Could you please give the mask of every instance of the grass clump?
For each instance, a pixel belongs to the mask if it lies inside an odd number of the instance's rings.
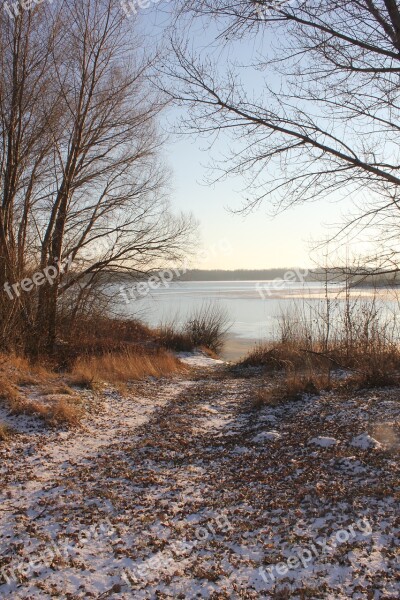
[[[224,344],[226,334],[229,328],[229,320],[226,312],[217,304],[209,302],[194,310],[182,327],[177,326],[175,321],[162,325],[158,331],[158,339],[162,346],[175,351],[192,351],[196,349],[204,349],[216,355],[220,352]]]
[[[20,396],[19,400],[9,407],[11,414],[16,416],[25,415],[39,418],[51,426],[56,427],[65,425],[74,427],[79,425],[84,415],[84,411],[81,404],[78,399],[56,397],[45,403],[22,398]]]
[[[396,327],[396,321],[387,316],[384,305],[380,305],[375,297],[371,300],[359,299],[350,299],[347,295],[345,300],[339,301],[333,306],[331,302],[327,302],[324,313],[320,305],[312,311],[302,311],[298,307],[281,316],[275,341],[258,345],[237,367],[262,367],[265,371],[275,374],[287,373],[290,378],[295,372],[297,380],[302,380],[299,374],[307,372],[312,373],[314,377],[337,370],[347,375],[347,385],[360,388],[375,388],[398,385],[400,372],[400,332]],[[293,385],[288,381],[287,388]]]
[[[262,387],[256,390],[252,408],[261,409],[267,406],[276,406],[288,402],[292,402],[300,400],[306,395],[319,395],[322,390],[327,390],[331,389],[331,380],[329,374],[323,375],[300,373],[289,373],[275,381],[267,387]]]
[[[59,426],[63,425],[76,426],[81,422],[84,412],[78,398],[73,396],[74,392],[62,382],[58,381],[56,375],[52,374],[42,367],[33,367],[23,358],[11,357],[2,361],[2,372],[0,376],[0,403],[8,410],[11,415],[20,416],[26,415],[41,419],[52,426]],[[29,385],[36,385],[43,401],[35,400],[25,397],[18,388],[16,384],[23,385],[21,381],[25,382],[29,378]],[[0,439],[4,439],[9,435],[3,425]]]
[[[20,398],[20,394],[18,390],[14,384],[7,380],[6,380],[4,376],[0,376],[0,401],[8,406],[11,406],[18,402]]]
[[[77,361],[71,375],[70,384],[80,384],[93,386],[95,382],[102,381],[110,383],[123,383],[132,380],[143,380],[150,376],[157,377],[169,377],[174,374],[180,373],[186,370],[186,367],[175,357],[169,352],[162,350],[156,351],[152,353],[143,351],[138,353],[138,352],[127,350],[123,352],[115,354],[111,353],[95,357],[83,357]]]
[[[12,435],[12,431],[10,427],[7,424],[0,422],[0,442],[4,442],[8,441],[11,437]]]
[[[62,398],[58,398],[49,406],[44,418],[51,426],[60,426],[65,425],[71,427],[75,427],[79,426],[84,415],[83,407],[78,399]]]

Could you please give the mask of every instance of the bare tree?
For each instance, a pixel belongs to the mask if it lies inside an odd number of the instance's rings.
[[[0,11],[0,195],[0,284],[3,296],[0,303],[1,333],[1,343],[14,338],[21,323],[29,330],[33,317],[29,304],[17,295],[12,303],[3,292],[5,284],[21,280],[35,265],[34,241],[35,235],[35,226],[32,215],[37,199],[37,192],[47,175],[47,162],[51,154],[51,143],[47,133],[48,127],[55,127],[61,113],[55,97],[51,71],[49,67],[54,38],[44,13],[27,11],[13,19],[4,11]]]
[[[218,41],[221,45],[253,39],[259,54],[246,69],[246,83],[242,80],[243,66],[229,60],[218,63],[207,49],[197,53],[189,50],[193,46],[175,34],[172,40],[174,64],[165,63],[163,71],[174,78],[175,85],[170,94],[189,108],[186,129],[192,133],[216,136],[225,134],[234,138],[227,163],[221,165],[222,175],[239,174],[248,177],[249,191],[242,211],[252,210],[267,198],[280,210],[299,202],[330,196],[334,198],[350,196],[367,198],[368,205],[353,217],[353,225],[377,223],[385,211],[397,215],[399,204],[400,172],[399,148],[400,40],[400,3],[394,0],[270,1],[185,0],[178,2],[179,18],[216,18],[221,25]],[[252,67],[264,74],[264,84],[258,92],[248,87]]]
[[[37,6],[35,10],[25,11],[16,19],[7,23],[3,21],[5,56],[14,58],[17,68],[12,71],[11,103],[4,106],[3,139],[12,139],[3,150],[3,156],[12,155],[3,171],[5,197],[0,228],[2,248],[3,281],[16,281],[30,272],[51,270],[55,275],[42,283],[27,301],[21,294],[13,304],[25,308],[30,303],[30,351],[51,350],[56,339],[59,309],[65,295],[75,299],[71,311],[75,316],[103,272],[127,272],[135,274],[145,271],[161,259],[165,261],[181,257],[193,227],[192,219],[182,216],[174,217],[169,210],[166,194],[166,175],[159,153],[163,141],[157,132],[156,120],[164,105],[150,87],[147,74],[153,59],[143,51],[140,38],[132,32],[132,21],[127,22],[118,0],[60,0],[54,4]],[[21,157],[20,143],[16,136],[20,129],[30,144],[27,157]],[[22,31],[25,47],[15,57]],[[35,72],[28,71],[27,56],[32,63],[36,59]],[[14,182],[13,195],[8,194],[9,180]],[[11,167],[17,174],[13,177],[7,173]],[[32,53],[32,42],[36,42],[36,55]],[[31,123],[31,129],[25,130],[26,123]],[[23,231],[16,235],[19,226]]]

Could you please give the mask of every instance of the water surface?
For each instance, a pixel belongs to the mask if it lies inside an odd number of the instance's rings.
[[[231,325],[223,355],[227,360],[235,360],[246,354],[257,342],[272,339],[277,332],[279,316],[284,312],[292,310],[294,306],[311,315],[316,307],[326,302],[326,291],[324,283],[314,282],[268,281],[174,282],[164,284],[144,297],[128,289],[126,296],[121,295],[121,307],[124,314],[139,317],[151,327],[174,321],[178,326],[185,322],[192,312],[209,302],[216,303],[227,312]],[[343,285],[333,283],[329,288],[329,296],[334,300],[343,301]],[[375,290],[368,288],[361,288],[352,291],[353,296],[368,298],[374,296]]]

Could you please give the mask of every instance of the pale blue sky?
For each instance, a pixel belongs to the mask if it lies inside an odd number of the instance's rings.
[[[316,252],[310,255],[310,251],[317,241],[327,238],[332,232],[332,225],[344,221],[341,216],[347,204],[322,201],[292,208],[276,217],[271,216],[267,203],[246,217],[229,212],[228,208],[236,209],[242,205],[244,181],[232,178],[212,186],[204,184],[209,173],[206,166],[225,149],[218,143],[211,154],[202,151],[206,142],[171,134],[165,153],[166,160],[172,172],[171,187],[172,206],[176,209],[191,212],[200,223],[201,244],[206,249],[214,246],[222,239],[228,240],[232,248],[232,254],[219,256],[212,252],[208,260],[197,261],[194,265],[199,268],[251,269],[298,266],[306,267],[314,265],[313,258],[317,258]],[[206,49],[218,59],[224,68],[227,54],[243,64],[252,61],[262,44],[274,42],[270,39],[242,40],[223,54],[219,45],[210,43],[215,33],[208,24],[206,32],[200,27],[192,35],[192,45],[197,49]],[[168,12],[170,5],[164,1],[140,12],[139,26],[146,31],[146,39],[156,41],[160,39],[169,23]],[[260,90],[263,75],[242,67],[242,75],[248,89]],[[164,130],[170,132],[180,115],[184,117],[184,112],[178,113],[177,109],[173,109],[162,120],[161,125]]]
[[[230,256],[216,256],[214,252],[207,261],[197,265],[201,268],[263,268],[293,266],[311,266],[310,249],[311,243],[326,237],[331,230],[324,228],[325,223],[336,223],[340,221],[340,205],[327,202],[319,202],[295,207],[275,217],[268,214],[268,205],[263,206],[247,216],[232,214],[227,208],[240,207],[242,200],[241,181],[231,179],[211,186],[203,185],[208,172],[204,165],[207,161],[207,156],[200,148],[201,144],[189,139],[172,139],[169,144],[168,161],[173,171],[172,192],[172,202],[174,207],[183,210],[190,210],[200,222],[200,230],[202,245],[207,249],[225,237],[231,244],[232,252]]]

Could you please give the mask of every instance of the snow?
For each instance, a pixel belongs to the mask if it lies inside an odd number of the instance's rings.
[[[221,365],[225,364],[223,360],[212,358],[208,356],[204,353],[200,351],[196,351],[194,352],[182,352],[177,354],[177,356],[183,363],[187,364],[192,367],[199,367],[203,368],[208,367],[213,368],[217,365]]]
[[[50,430],[34,418],[12,417],[1,408],[0,417],[20,432],[11,441],[0,445],[0,598],[27,600],[109,598],[120,600],[168,598],[241,598],[288,597],[298,600],[303,597],[337,600],[392,599],[400,597],[396,558],[399,537],[398,506],[394,491],[398,483],[399,468],[397,458],[400,412],[397,391],[368,392],[345,399],[329,392],[313,399],[265,407],[257,413],[252,400],[261,383],[260,374],[252,378],[233,376],[218,363],[207,364],[202,372],[172,380],[151,380],[130,385],[126,396],[107,386],[100,393],[79,392],[91,408],[81,430]],[[313,559],[279,576],[275,567],[308,550]],[[365,452],[364,443],[349,445],[359,439],[380,444],[384,452]],[[19,581],[1,581],[1,572],[8,574],[15,568]],[[267,567],[274,568],[275,581],[261,574]],[[25,560],[25,576],[18,567]],[[33,571],[26,567],[30,559],[34,564]],[[338,541],[346,533],[347,542]]]
[[[364,433],[357,436],[352,439],[350,443],[353,446],[364,450],[369,449],[378,449],[382,447],[382,444],[368,434]]]
[[[312,438],[309,442],[309,444],[312,444],[317,445],[323,447],[329,447],[337,445],[340,442],[334,438],[330,437],[318,436],[320,437]]]
[[[266,432],[262,432],[260,433],[251,440],[256,443],[261,443],[267,441],[275,441],[280,439],[281,435],[279,432],[275,431],[270,431]]]

